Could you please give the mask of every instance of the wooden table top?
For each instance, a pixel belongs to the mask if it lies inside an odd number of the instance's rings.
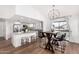
[[[45,31],[41,32],[43,33],[52,34],[57,34],[55,32]]]

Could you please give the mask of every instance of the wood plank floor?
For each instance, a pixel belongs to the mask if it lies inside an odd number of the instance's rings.
[[[29,44],[26,44],[20,47],[16,48],[14,48],[11,44],[10,40],[4,40],[0,41],[0,54],[52,54],[52,52],[48,50],[46,50],[42,48],[40,48],[38,43],[36,42],[32,43],[28,45]],[[79,52],[79,44],[73,43],[68,43],[66,47],[65,54],[78,54]],[[60,52],[58,51],[56,51],[55,54],[60,54]]]

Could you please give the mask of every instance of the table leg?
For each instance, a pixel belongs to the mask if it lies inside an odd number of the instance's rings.
[[[50,42],[49,40],[48,43],[46,45],[45,49],[50,49],[48,50],[52,49],[52,52],[55,53],[53,47]]]

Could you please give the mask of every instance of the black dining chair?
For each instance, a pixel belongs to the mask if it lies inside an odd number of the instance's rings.
[[[39,37],[40,38],[39,41],[40,42],[39,45],[41,48],[45,48],[47,41],[47,37],[46,33],[42,32],[40,32]]]
[[[40,32],[38,36],[39,36],[39,45],[41,48],[45,48],[46,42],[46,34],[42,32]]]
[[[66,38],[65,40],[66,34],[65,32],[64,35],[63,33],[60,37],[56,37],[56,34],[54,37],[52,43],[54,46],[55,51],[56,50],[60,50],[62,54],[63,53],[65,52],[66,42]]]

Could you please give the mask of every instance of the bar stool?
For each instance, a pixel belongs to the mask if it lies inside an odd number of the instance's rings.
[[[26,44],[29,40],[27,37],[22,37],[21,40],[21,45],[22,45]]]
[[[34,35],[31,36],[31,41],[34,42],[36,41],[36,36]]]

